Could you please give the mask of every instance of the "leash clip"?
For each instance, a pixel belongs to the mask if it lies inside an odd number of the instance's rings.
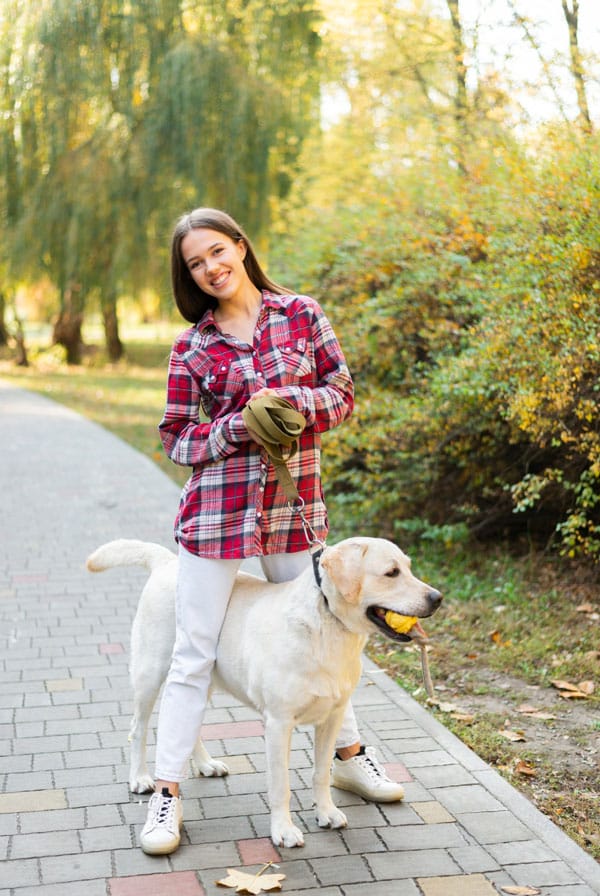
[[[324,549],[325,543],[318,538],[313,528],[304,513],[305,501],[300,495],[295,501],[288,501],[288,506],[291,512],[297,513],[300,517],[305,538],[310,550],[317,548]]]

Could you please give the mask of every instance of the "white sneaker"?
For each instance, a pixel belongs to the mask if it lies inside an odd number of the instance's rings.
[[[163,788],[161,793],[154,793],[149,801],[147,819],[140,836],[141,847],[144,852],[151,855],[164,855],[174,852],[180,844],[180,829],[183,822],[182,802],[180,798],[172,796],[167,789]]]
[[[348,760],[341,760],[336,756],[333,761],[331,783],[334,787],[356,793],[368,800],[379,802],[392,802],[401,800],[404,796],[403,787],[398,783],[391,780],[383,767],[377,759],[373,747],[361,747],[360,753]]]

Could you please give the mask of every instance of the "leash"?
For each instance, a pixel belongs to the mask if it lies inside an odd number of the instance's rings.
[[[278,480],[287,499],[290,511],[300,516],[303,530],[311,555],[315,579],[321,590],[321,576],[319,566],[319,561],[325,545],[317,536],[304,512],[305,502],[300,495],[287,467],[287,462],[296,454],[298,447],[298,439],[306,425],[306,419],[287,400],[276,396],[262,396],[249,401],[242,411],[242,418],[248,430],[264,447],[274,467]]]
[[[242,418],[248,430],[265,449],[275,469],[277,477],[288,502],[295,502],[301,500],[296,486],[287,467],[287,462],[296,454],[298,447],[297,441],[306,426],[306,419],[288,401],[277,396],[263,396],[249,401],[242,411]]]

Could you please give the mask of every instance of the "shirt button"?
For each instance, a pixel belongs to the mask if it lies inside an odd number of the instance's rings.
[[[260,512],[257,512],[257,517],[259,520],[262,516],[262,512],[258,511]]]

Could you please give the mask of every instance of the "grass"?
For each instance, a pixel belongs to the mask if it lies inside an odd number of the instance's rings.
[[[597,692],[578,705],[579,731],[567,734],[556,728],[565,722],[540,722],[526,745],[509,743],[500,733],[508,718],[516,725],[515,706],[531,699],[531,689],[548,699],[557,699],[551,681],[598,681],[600,668],[597,582],[580,569],[566,569],[555,560],[535,555],[515,557],[502,545],[476,550],[444,529],[437,539],[426,528],[400,525],[399,543],[412,557],[415,574],[445,593],[443,609],[425,625],[432,636],[431,667],[442,700],[471,701],[476,708],[470,721],[459,718],[462,714],[431,707],[445,725],[530,798],[584,848],[600,859],[600,814],[597,797],[597,771],[571,762],[560,773],[551,752],[551,733],[573,738],[573,744],[591,753],[590,743],[597,742],[599,697]],[[43,394],[70,407],[109,430],[148,456],[180,485],[189,472],[172,464],[165,456],[156,430],[164,408],[167,359],[173,336],[180,327],[167,324],[123,332],[128,356],[116,364],[107,363],[99,349],[89,350],[83,366],[66,368],[55,349],[32,348],[30,368],[15,367],[7,352],[0,356],[0,375],[17,385]],[[391,643],[375,636],[368,647],[369,654],[420,702],[428,702],[420,677],[420,663],[414,650],[399,650]],[[333,535],[348,528],[333,500],[329,508]],[[535,764],[535,778],[523,777],[518,771],[520,759]]]

